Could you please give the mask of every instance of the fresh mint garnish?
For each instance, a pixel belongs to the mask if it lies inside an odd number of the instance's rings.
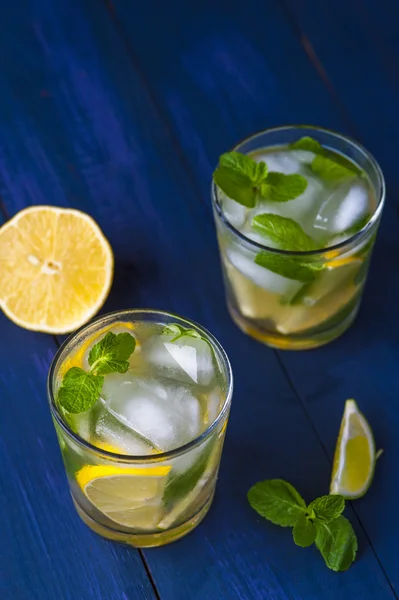
[[[364,172],[360,169],[348,159],[341,155],[328,150],[322,146],[319,142],[310,137],[306,136],[289,146],[293,149],[300,149],[310,151],[316,154],[310,165],[313,172],[323,179],[327,182],[336,183],[355,176],[361,176]]]
[[[314,514],[317,520],[328,522],[339,517],[345,508],[345,501],[343,497],[338,495],[326,495],[318,498],[311,502],[308,507],[309,514]]]
[[[167,335],[171,335],[174,337],[170,341],[172,343],[183,337],[188,337],[201,339],[207,340],[200,335],[196,330],[185,328],[179,325],[175,324],[168,324],[163,328],[162,334]]]
[[[293,486],[284,480],[267,480],[255,484],[249,491],[247,496],[251,507],[263,517],[275,524],[285,527],[289,526],[293,527],[293,539],[298,546],[305,547],[311,546],[314,542],[325,560],[327,567],[335,571],[343,571],[349,568],[355,558],[357,549],[357,541],[356,536],[349,521],[341,514],[345,506],[345,501],[343,497],[338,495],[323,496],[316,499],[307,506],[304,500]]]
[[[316,546],[322,555],[328,568],[337,571],[345,571],[350,567],[355,558],[358,546],[356,535],[349,521],[343,516],[339,516],[338,518],[329,522],[324,522],[316,521]]]
[[[284,480],[276,479],[259,482],[248,491],[248,499],[251,506],[263,517],[275,524],[283,527],[294,526],[299,516],[306,513],[306,505],[304,500],[293,486]]]
[[[275,273],[284,277],[305,283],[310,283],[314,281],[318,272],[323,268],[322,265],[318,265],[317,263],[302,263],[297,257],[283,256],[278,254],[274,254],[264,251],[260,251],[255,258],[255,263]]]
[[[213,179],[220,189],[231,199],[248,208],[254,208],[259,196],[274,202],[286,202],[299,196],[306,190],[307,184],[306,178],[299,174],[287,175],[276,172],[268,173],[267,164],[263,161],[257,162],[250,156],[236,152],[222,154],[219,160],[219,164],[213,174]]]
[[[281,249],[293,251],[303,252],[314,250],[318,247],[313,239],[305,233],[300,225],[292,219],[269,213],[263,213],[255,216],[252,221],[252,226],[257,232],[266,236],[279,246]]]
[[[316,154],[323,153],[323,149],[320,143],[309,136],[305,136],[300,139],[289,146],[293,149],[310,151]]]
[[[312,171],[325,181],[337,183],[353,177],[357,174],[354,170],[349,168],[333,159],[326,156],[318,155],[313,160],[311,164]]]
[[[89,354],[88,361],[91,368],[88,372],[79,367],[71,367],[64,376],[57,397],[58,402],[65,411],[76,414],[89,410],[97,401],[100,396],[104,380],[104,375],[112,372],[125,373],[129,367],[128,359],[134,351],[136,344],[135,337],[128,333],[115,334],[108,332],[98,343],[94,345]]]
[[[247,155],[236,152],[222,154],[219,160],[219,164],[213,174],[214,181],[226,195],[240,204],[248,208],[253,208],[256,204],[258,187],[266,180],[268,170],[267,165],[263,162],[258,163],[253,159]]]
[[[267,200],[278,202],[286,202],[294,199],[303,194],[307,187],[308,183],[304,176],[297,174],[292,174],[288,175],[278,172],[269,172],[266,181],[260,185],[260,195]]]
[[[293,537],[295,544],[301,547],[307,547],[311,546],[314,542],[316,538],[316,528],[314,524],[310,518],[304,513],[301,515],[299,515],[293,527]]]
[[[91,368],[91,372],[96,375],[105,374],[113,372],[125,373],[129,369],[129,364],[128,360],[130,356],[134,351],[136,343],[135,338],[128,333],[121,333],[117,335],[109,331],[103,339],[92,348],[89,354],[88,361]]]
[[[58,393],[58,401],[62,408],[68,412],[76,414],[84,412],[93,406],[98,399],[100,395],[104,380],[103,376],[89,373],[78,367],[73,367],[68,370],[63,379],[61,388]]]

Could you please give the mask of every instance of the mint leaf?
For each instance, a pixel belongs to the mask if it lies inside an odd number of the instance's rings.
[[[328,523],[316,521],[315,525],[316,529],[316,545],[325,560],[327,567],[335,571],[344,571],[348,569],[354,560],[357,552],[357,541],[356,536],[350,523],[346,518],[341,515],[336,519]]]
[[[315,280],[317,272],[321,267],[314,265],[301,263],[298,258],[269,253],[264,251],[262,251],[255,256],[255,263],[271,271],[284,277],[306,283],[310,283]]]
[[[218,186],[227,196],[246,207],[252,208],[256,205],[257,191],[257,186],[261,184],[267,177],[267,165],[263,162],[258,163],[253,159],[247,155],[236,152],[230,152],[222,155],[219,160],[219,165],[213,173],[213,179]]]
[[[345,501],[343,497],[339,495],[325,495],[317,498],[309,504],[308,509],[309,514],[313,511],[317,520],[327,522],[331,521],[339,517],[345,508]]]
[[[219,160],[219,164],[221,167],[230,169],[238,173],[248,176],[253,185],[256,186],[260,184],[267,176],[268,172],[267,164],[262,161],[258,163],[253,158],[248,155],[233,151],[222,155]]]
[[[335,154],[333,159],[326,156],[318,155],[313,160],[311,165],[312,171],[327,182],[338,182],[354,177],[357,173],[351,168],[340,163],[335,160]]]
[[[268,200],[278,202],[286,202],[294,199],[301,195],[306,190],[308,183],[304,176],[297,174],[286,175],[278,172],[270,172],[267,177],[266,182],[260,186],[260,193],[262,197]]]
[[[269,520],[273,523],[284,527],[294,525],[300,514],[305,513],[306,509],[306,505],[303,499],[293,486],[284,480],[275,479],[259,482],[252,487],[247,494],[248,500],[252,508],[258,512],[261,516]]]
[[[96,374],[107,374],[113,372],[125,373],[129,367],[128,359],[135,349],[136,341],[133,335],[126,333],[115,334],[109,331],[91,350],[89,354],[88,361],[91,368],[90,372]]]
[[[172,343],[183,337],[187,337],[203,339],[204,341],[208,341],[200,335],[200,333],[195,330],[183,327],[179,325],[175,324],[169,324],[164,327],[162,334],[175,336],[171,340],[171,344]]]
[[[316,536],[316,529],[314,525],[305,514],[300,514],[297,519],[294,525],[293,530],[293,538],[296,545],[303,547],[307,547],[312,545],[315,540]]]
[[[308,136],[305,136],[300,139],[294,143],[289,146],[293,149],[298,149],[305,150],[313,152],[317,154],[323,154],[324,150],[319,142]]]
[[[167,505],[171,503],[176,503],[179,499],[187,496],[199,481],[204,474],[206,470],[213,446],[214,445],[208,443],[192,466],[182,473],[177,475],[173,475],[173,468],[170,478],[168,479],[163,497],[163,502]]]
[[[63,379],[62,384],[58,392],[57,399],[62,408],[67,411],[75,414],[87,411],[96,403],[100,395],[104,379],[104,377],[87,373],[82,369],[78,367],[73,367],[68,370]]]
[[[282,249],[294,251],[310,251],[316,249],[317,245],[311,237],[306,234],[298,223],[292,219],[269,213],[256,215],[253,219],[252,224],[253,229],[269,238]]]

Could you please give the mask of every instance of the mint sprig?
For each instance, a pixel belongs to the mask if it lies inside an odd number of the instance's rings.
[[[267,174],[267,165],[263,162],[258,163],[247,155],[236,152],[230,152],[222,155],[219,160],[219,164],[213,174],[214,181],[231,199],[248,208],[253,208],[256,204],[258,187],[266,180]]]
[[[295,220],[270,213],[263,213],[255,216],[252,221],[252,228],[259,233],[264,235],[270,239],[282,249],[293,251],[311,251],[316,249],[317,245],[312,238],[305,233],[300,225]]]
[[[252,227],[259,233],[264,235],[278,245],[280,249],[302,252],[312,251],[316,249],[317,245],[311,237],[307,235],[296,221],[282,216],[268,213],[264,213],[254,217],[252,221]],[[298,257],[292,256],[283,256],[265,251],[256,254],[255,263],[275,273],[287,278],[307,283],[313,282],[317,273],[324,267],[320,261],[306,261]]]
[[[314,543],[322,555],[328,568],[337,571],[344,571],[349,568],[355,558],[357,549],[357,541],[356,536],[349,521],[341,514],[345,506],[345,501],[343,497],[338,495],[323,496],[314,500],[307,506],[304,500],[293,486],[286,481],[277,479],[259,482],[250,488],[247,496],[250,504],[260,515],[273,523],[284,527],[289,526],[293,527],[293,540],[298,546],[307,547]]]
[[[301,262],[299,258],[275,254],[265,251],[260,251],[255,258],[255,263],[275,273],[284,277],[305,283],[310,283],[314,281],[317,275],[317,272],[323,268],[321,265],[317,264]]]
[[[79,367],[71,367],[64,376],[57,396],[57,400],[62,409],[70,413],[76,414],[86,412],[96,403],[100,396],[104,381],[104,375],[114,372],[123,373],[127,371],[129,367],[128,359],[134,351],[136,344],[135,337],[128,333],[115,334],[109,331],[91,350],[88,357],[89,372]]]
[[[175,336],[170,340],[172,344],[183,337],[188,337],[200,339],[207,341],[206,339],[202,337],[198,331],[175,324],[169,324],[164,327],[162,334],[165,335],[170,335]]]
[[[291,144],[291,149],[298,149],[310,151],[316,154],[310,165],[313,172],[327,182],[337,183],[353,177],[362,175],[363,171],[356,166],[347,158],[337,153],[335,153],[323,147],[319,142],[308,136],[306,136]]]
[[[259,196],[271,201],[284,202],[295,199],[305,191],[307,186],[307,178],[297,174],[291,175],[275,172],[268,172],[267,164],[263,161],[257,162],[250,156],[236,152],[230,152],[221,155],[218,166],[213,174],[214,183],[230,198],[248,208],[255,208]]]
[[[306,178],[298,174],[292,174],[288,175],[278,172],[269,172],[265,183],[261,183],[259,190],[262,197],[267,200],[277,202],[286,202],[296,198],[305,192],[308,184]]]

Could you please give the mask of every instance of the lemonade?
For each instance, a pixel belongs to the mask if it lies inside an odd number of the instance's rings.
[[[384,185],[381,173],[373,158],[362,148],[344,137],[321,130],[297,127],[286,127],[261,133],[247,139],[232,152],[222,156],[214,175],[214,209],[229,311],[237,324],[246,332],[272,346],[290,349],[310,348],[326,343],[341,334],[352,322],[358,310],[384,199]]]
[[[192,529],[205,515],[212,501],[223,443],[231,396],[232,381],[230,367],[224,351],[210,334],[193,324],[164,313],[145,311],[127,311],[103,317],[79,332],[64,344],[54,361],[49,378],[49,387],[52,411],[74,502],[78,512],[85,522],[101,535],[137,546],[160,545],[178,538]],[[68,388],[71,373],[80,384]],[[88,409],[81,400],[83,396],[91,404]]]

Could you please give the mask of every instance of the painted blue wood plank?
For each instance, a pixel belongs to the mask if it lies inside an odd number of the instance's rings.
[[[155,597],[138,553],[94,537],[76,515],[70,497],[61,457],[51,419],[46,396],[46,374],[56,346],[50,336],[27,332],[15,326],[0,313],[0,398],[1,406],[0,429],[0,512],[1,516],[0,535],[0,597],[5,600],[104,599],[116,600],[133,598],[148,600]]]
[[[257,3],[246,3],[243,13],[235,11],[228,17],[204,10],[201,16],[185,14],[181,22],[176,23],[176,13],[159,28],[155,30],[154,37],[161,40],[162,53],[145,34],[146,28],[141,20],[139,28],[123,3],[116,1],[117,11],[132,50],[147,75],[161,109],[184,148],[186,160],[196,175],[205,195],[213,166],[219,153],[251,130],[282,122],[307,121],[347,130],[340,105],[335,110],[334,103],[304,55],[300,58],[300,46],[281,24],[277,27],[277,9],[268,4],[267,19],[253,21],[251,8],[255,9]],[[333,450],[344,400],[347,396],[356,394],[383,439],[388,439],[393,453],[382,484],[380,479],[366,498],[356,504],[356,509],[391,579],[396,579],[397,554],[392,529],[386,526],[387,513],[396,523],[394,499],[390,489],[399,487],[393,463],[398,454],[396,444],[397,418],[394,399],[399,383],[394,367],[397,362],[395,331],[391,325],[397,322],[393,303],[389,304],[385,298],[397,297],[397,285],[390,275],[397,270],[397,214],[392,205],[387,207],[363,309],[356,325],[346,337],[327,348],[310,354],[282,355],[284,361],[299,378],[306,399],[308,390],[311,402],[307,403],[307,408],[330,455]],[[361,103],[361,95],[375,74],[382,89],[380,73],[369,54],[355,52],[357,38],[351,23],[346,25],[344,14],[346,4],[341,3],[341,14],[336,23],[335,36],[326,35],[327,27],[320,27],[317,18],[318,36],[322,40],[337,73],[345,63],[347,73],[369,69],[369,76],[362,88],[357,85],[357,102],[353,109],[357,114],[357,128],[368,135],[366,143],[375,152],[388,176],[389,190],[394,193],[396,178],[389,166],[392,161],[392,147],[384,144],[386,129],[379,130],[379,138],[368,129],[368,121],[358,108]],[[352,45],[341,57],[337,52],[337,44],[332,44],[330,39],[337,39],[340,31],[339,24],[351,32]],[[382,394],[387,405],[383,411],[379,408],[369,381],[375,382],[378,396]],[[337,377],[328,377],[328,371],[339,371],[341,386],[336,382]],[[169,43],[170,30],[174,25],[173,36],[179,39],[179,44]],[[388,355],[391,367],[386,378],[377,373],[385,373]],[[379,106],[374,106],[374,119],[378,120]],[[354,358],[349,349],[356,349],[360,358]],[[391,91],[390,101],[394,106],[397,98]],[[396,115],[389,114],[395,129]],[[347,342],[349,335],[353,341],[348,349]],[[322,355],[333,356],[333,360],[323,359]],[[381,294],[381,289],[386,289],[388,294]],[[260,109],[260,98],[265,105]],[[277,94],[279,102],[273,102]]]
[[[338,577],[327,571],[313,551],[302,551],[294,546],[288,533],[260,521],[247,505],[244,493],[253,482],[262,477],[280,476],[289,478],[307,497],[327,490],[328,466],[307,417],[285,381],[272,352],[242,335],[231,323],[225,312],[215,238],[208,208],[197,200],[193,182],[184,174],[178,154],[126,53],[117,33],[98,3],[58,2],[42,1],[28,6],[22,18],[11,5],[6,11],[13,27],[1,33],[6,57],[1,75],[3,114],[8,116],[0,120],[2,193],[9,212],[35,202],[71,205],[89,211],[99,221],[114,246],[117,262],[116,281],[107,308],[143,304],[173,309],[200,320],[220,337],[232,359],[237,385],[215,506],[200,528],[184,540],[169,547],[146,552],[146,557],[163,599],[178,600],[182,598],[248,599],[392,597],[361,530],[359,534],[363,554],[350,573]],[[82,586],[82,571],[67,562],[69,545],[57,544],[56,535],[47,529],[69,581]],[[42,493],[42,477],[38,468],[28,476],[34,493],[35,510],[51,515],[52,505]],[[135,598],[135,571],[121,581],[120,597]],[[16,364],[17,350],[36,335],[16,330],[21,335],[13,355],[2,345],[11,365]],[[102,546],[115,548],[84,531],[99,556],[97,562],[109,560]],[[37,416],[37,430],[53,435],[47,412]],[[57,476],[63,476],[57,453],[45,454]],[[17,592],[27,597],[34,573],[28,573]],[[80,525],[70,506],[67,523],[80,535]],[[28,59],[32,67],[33,75],[21,81],[18,75]],[[115,566],[123,571],[124,560],[116,549]],[[41,567],[38,588],[46,585],[46,574]],[[113,598],[113,589],[105,588],[100,597]],[[9,568],[20,569],[13,552]],[[21,408],[25,406],[29,394],[21,393]],[[18,423],[25,418],[22,409],[15,415]],[[124,550],[127,563],[136,552]],[[97,598],[95,586],[86,596]],[[24,450],[16,468],[27,458]],[[14,442],[9,436],[7,445],[14,450]],[[30,55],[20,50],[22,40]],[[10,523],[6,540],[14,533]],[[317,91],[321,101],[324,96],[321,86]],[[288,37],[292,51],[297,47]],[[31,541],[30,554],[37,548]],[[24,372],[17,364],[16,374]]]

